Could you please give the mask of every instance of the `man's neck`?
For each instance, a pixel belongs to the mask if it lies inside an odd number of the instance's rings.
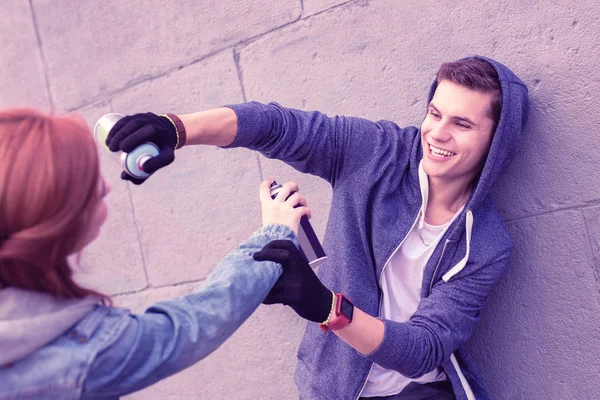
[[[442,225],[449,221],[467,201],[471,193],[472,188],[469,183],[461,184],[455,181],[450,182],[435,178],[428,177],[429,183],[429,194],[427,206],[425,214],[425,221],[430,224],[435,225]]]

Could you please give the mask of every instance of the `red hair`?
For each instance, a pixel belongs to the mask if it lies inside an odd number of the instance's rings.
[[[47,293],[61,297],[80,298],[89,295],[99,295],[104,303],[110,303],[108,296],[80,287],[72,278],[72,270],[66,258],[77,251],[86,228],[87,219],[102,199],[97,187],[100,179],[99,162],[96,146],[91,133],[83,121],[73,116],[53,116],[29,109],[9,109],[0,112],[0,286],[15,287]]]

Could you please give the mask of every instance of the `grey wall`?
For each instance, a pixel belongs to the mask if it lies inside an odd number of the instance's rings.
[[[0,106],[31,105],[59,113],[77,110],[92,124],[102,113],[147,111],[185,113],[248,100],[277,101],[287,106],[376,119],[392,119],[400,125],[418,125],[424,115],[427,90],[439,63],[476,53],[493,57],[511,67],[530,87],[532,113],[519,155],[495,190],[495,197],[516,244],[512,264],[485,307],[482,322],[470,344],[496,399],[600,399],[600,329],[600,180],[598,172],[599,103],[600,5],[595,1],[468,1],[315,0],[102,1],[3,0],[0,4]],[[114,187],[110,197],[111,216],[101,238],[85,254],[78,280],[115,295],[117,303],[139,311],[154,301],[190,291],[204,279],[219,259],[260,225],[257,189],[260,180],[269,176],[298,181],[313,210],[313,221],[319,234],[324,233],[331,193],[326,184],[245,150],[183,149],[172,167],[158,173],[140,188],[118,181],[118,167],[103,154],[102,169]],[[199,398],[274,399],[298,397],[292,378],[295,354],[305,324],[291,311],[279,306],[262,307],[223,347],[199,364],[130,398],[195,399]]]

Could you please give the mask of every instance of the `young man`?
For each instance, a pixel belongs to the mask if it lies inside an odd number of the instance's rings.
[[[291,305],[300,316],[320,324],[309,324],[300,348],[295,379],[303,399],[336,399],[377,398],[404,399],[434,396],[438,398],[483,399],[490,398],[464,345],[471,336],[484,301],[508,265],[512,243],[488,192],[511,160],[528,115],[528,89],[506,66],[487,58],[474,57],[442,65],[431,88],[427,116],[420,127],[401,128],[389,121],[370,122],[361,118],[328,117],[318,112],[304,112],[270,104],[249,103],[181,116],[178,132],[161,117],[150,114],[128,116],[112,131],[107,142],[110,148],[127,151],[146,140],[159,140],[166,155],[147,165],[149,173],[171,162],[178,135],[187,130],[187,143],[249,148],[327,180],[333,187],[332,205],[324,243],[330,261],[320,269],[318,279],[289,243],[276,241],[255,256],[259,259],[282,262],[285,271],[266,301]]]

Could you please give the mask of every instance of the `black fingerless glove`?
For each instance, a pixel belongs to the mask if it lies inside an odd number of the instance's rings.
[[[136,114],[124,117],[117,122],[110,131],[107,137],[106,142],[107,147],[113,152],[119,150],[128,153],[146,142],[150,142],[158,146],[160,153],[159,155],[150,159],[144,163],[142,168],[146,173],[151,174],[161,168],[171,164],[174,160],[174,152],[177,147],[181,147],[180,138],[180,134],[175,124],[177,123],[182,124],[176,116],[172,119],[165,116],[159,116],[149,112]],[[123,171],[121,178],[130,181],[135,184],[140,184],[147,180],[133,177]],[[173,121],[176,117],[177,121]]]
[[[280,263],[283,268],[282,274],[263,302],[265,304],[271,304],[280,303],[292,307],[298,315],[305,319],[319,323],[324,322],[329,316],[333,299],[333,293],[322,284],[310,266],[292,242],[288,240],[276,240],[269,243],[260,251],[254,254],[253,258],[258,261],[269,261]]]

